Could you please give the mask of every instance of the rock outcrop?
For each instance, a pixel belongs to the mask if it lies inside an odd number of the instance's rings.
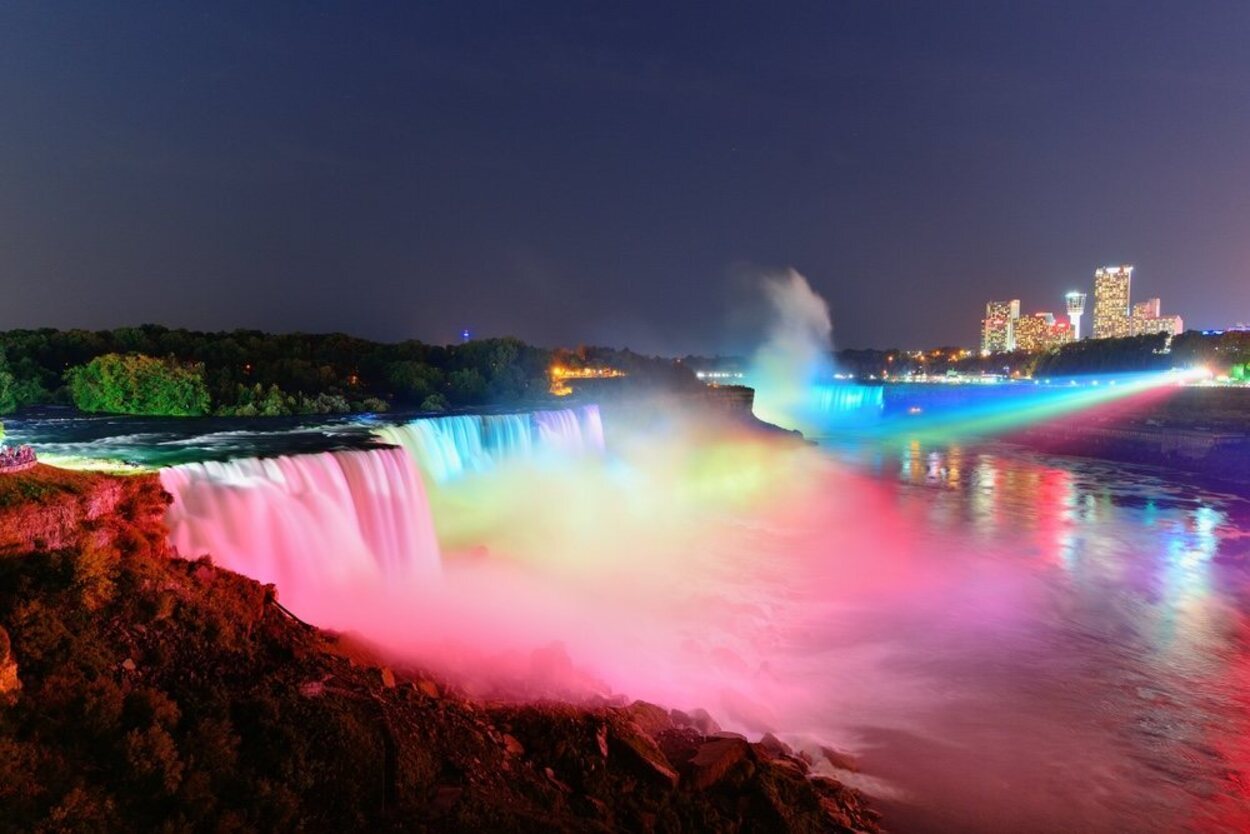
[[[18,676],[18,669],[16,661],[12,656],[10,640],[7,631],[0,626],[0,706],[9,705],[16,702],[18,694],[21,688],[21,682]]]
[[[859,794],[832,780],[808,777],[807,766],[784,749],[716,731],[708,716],[684,716],[685,727],[659,706],[641,703],[593,708],[559,703],[504,704],[474,700],[424,670],[379,663],[357,642],[296,621],[277,601],[275,590],[211,565],[172,558],[160,523],[166,499],[153,478],[83,476],[57,510],[42,516],[48,528],[24,527],[25,540],[0,559],[0,688],[13,696],[21,661],[21,697],[8,700],[0,716],[0,831],[156,830],[513,831],[874,831],[877,819]]]

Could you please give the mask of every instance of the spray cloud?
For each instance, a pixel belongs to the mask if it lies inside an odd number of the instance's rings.
[[[833,372],[832,351],[832,325],[828,306],[799,272],[791,268],[781,273],[765,276],[760,286],[770,309],[770,318],[765,341],[754,355],[751,370],[751,383],[756,390],[756,412],[762,419],[792,428],[803,428],[806,422],[804,415],[809,409],[812,389],[815,384],[830,380]]]

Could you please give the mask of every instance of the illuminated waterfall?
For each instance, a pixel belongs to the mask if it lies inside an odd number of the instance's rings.
[[[848,383],[819,384],[812,388],[814,423],[827,427],[872,422],[881,416],[885,407],[885,386]]]
[[[533,416],[534,425],[542,448],[560,453],[573,454],[603,450],[603,433],[600,415],[597,406],[588,406],[575,411],[571,409],[536,412]]]
[[[216,564],[280,588],[284,602],[303,616],[316,617],[325,603],[327,587],[354,588],[429,581],[439,573],[439,553],[424,485],[411,459],[402,449],[380,449],[365,451],[343,451],[284,457],[184,464],[160,471],[162,485],[175,498],[166,515],[172,543],[186,559],[209,553]]]
[[[175,498],[166,515],[171,542],[186,559],[209,554],[217,565],[278,587],[286,606],[325,627],[346,626],[347,599],[367,599],[429,584],[440,577],[440,555],[422,471],[434,485],[510,460],[570,459],[603,451],[603,430],[597,405],[527,414],[463,415],[422,419],[377,431],[381,438],[400,447],[190,463],[161,469],[161,485]]]
[[[473,472],[481,472],[510,459],[528,459],[536,456],[573,457],[601,452],[604,447],[603,429],[598,406],[588,405],[583,407],[518,414],[486,415],[467,415],[421,418],[402,425],[382,427],[376,433],[382,440],[404,448],[425,474],[435,483],[443,483]]]

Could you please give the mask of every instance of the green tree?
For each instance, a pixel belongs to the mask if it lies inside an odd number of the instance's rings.
[[[420,410],[430,412],[438,412],[445,411],[448,406],[447,398],[440,394],[436,393],[430,395],[423,400],[420,406]]]
[[[407,402],[420,402],[441,390],[444,382],[443,374],[439,370],[426,362],[414,360],[406,360],[390,363],[386,369],[386,379],[398,397]]]
[[[450,399],[455,404],[477,404],[484,400],[486,393],[486,381],[481,373],[475,368],[467,368],[451,372],[449,377]]]
[[[0,350],[0,413],[9,413],[16,409],[18,404],[15,380],[9,366],[4,352]],[[0,438],[4,434],[0,432]]]
[[[66,376],[73,403],[82,411],[160,416],[196,416],[208,413],[210,402],[202,365],[185,365],[173,360],[162,360],[139,354],[125,355],[113,353],[97,357],[86,364],[71,369]]]

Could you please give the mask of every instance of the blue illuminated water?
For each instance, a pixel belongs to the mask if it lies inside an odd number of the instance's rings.
[[[597,405],[588,405],[563,409],[545,409],[526,413],[424,417],[398,424],[378,427],[374,432],[380,440],[407,449],[427,476],[438,483],[454,480],[467,474],[485,472],[505,462],[531,458],[538,454],[567,459],[585,454],[602,452],[604,448],[603,430]]]

